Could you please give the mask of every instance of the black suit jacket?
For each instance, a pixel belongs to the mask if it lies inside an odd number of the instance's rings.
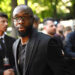
[[[9,59],[10,66],[12,69],[14,65],[15,65],[13,53],[12,48],[13,42],[14,44],[15,39],[9,36],[5,35],[4,38],[5,43],[6,47],[6,54]],[[0,68],[0,75],[3,75],[3,70],[4,72],[3,66],[1,70]]]
[[[65,54],[68,56],[72,58],[75,58],[75,31],[70,33],[69,33],[65,39]]]
[[[65,48],[64,46],[65,50],[65,55],[67,58],[66,63],[67,61],[67,70],[71,75],[75,75],[75,58],[74,60],[75,56],[75,31],[74,31],[70,33],[66,36],[65,41]]]
[[[57,46],[56,47],[56,42],[55,44],[53,39],[51,39],[51,37],[42,33],[38,33],[37,31],[33,30],[32,35],[28,44],[27,45],[25,58],[23,71],[23,75],[66,75],[64,74],[63,73],[63,65],[62,60],[63,62],[61,54],[60,55],[59,50]],[[20,75],[17,62],[17,51],[20,40],[19,38],[14,44],[13,46],[13,50],[14,54],[16,67],[18,75]]]

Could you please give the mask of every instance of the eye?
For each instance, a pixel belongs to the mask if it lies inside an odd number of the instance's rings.
[[[8,21],[4,20],[0,22],[4,23],[7,22],[8,24]]]
[[[20,18],[23,20],[25,19],[25,16]]]
[[[13,18],[16,20],[18,20],[18,17]]]

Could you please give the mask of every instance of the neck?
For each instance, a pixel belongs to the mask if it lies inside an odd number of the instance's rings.
[[[0,36],[2,36],[4,33],[5,32],[0,32]]]
[[[29,36],[25,36],[27,37],[22,37],[21,40],[22,45],[26,44],[28,42],[29,38]]]
[[[54,37],[54,35],[50,34],[49,35],[49,36]]]

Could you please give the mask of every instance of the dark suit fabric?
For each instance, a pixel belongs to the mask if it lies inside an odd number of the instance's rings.
[[[56,47],[56,43],[54,43],[54,40],[48,36],[42,33],[38,33],[37,31],[33,30],[32,35],[30,39],[28,44],[27,45],[25,59],[24,64],[25,62],[23,70],[23,75],[65,75],[63,71],[64,67],[63,69],[63,58],[59,52],[59,50],[57,46]],[[18,75],[20,75],[17,62],[17,52],[18,46],[20,39],[19,39],[14,43],[13,48],[13,50],[14,54],[16,67]]]
[[[75,58],[75,31],[70,33],[69,33],[65,39],[65,52],[68,56],[73,57]]]
[[[5,45],[6,45],[6,55],[9,58],[10,68],[13,68],[13,66],[15,66],[15,63],[14,63],[14,56],[13,56],[12,46],[15,40],[15,39],[9,36],[6,35],[4,36]],[[1,67],[0,67],[0,75],[3,75],[3,72],[5,70],[3,65],[3,62],[1,63],[1,65],[0,65]],[[5,52],[3,52],[4,54],[2,54],[0,53],[0,55],[1,57],[5,57]],[[0,51],[1,52],[1,51]]]
[[[75,75],[75,59],[72,58],[75,58],[75,31],[70,33],[69,33],[65,39],[65,49],[64,47],[65,51],[65,55],[67,58],[66,63],[67,61],[67,70],[70,74],[71,75]]]

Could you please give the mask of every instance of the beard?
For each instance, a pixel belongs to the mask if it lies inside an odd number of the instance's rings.
[[[21,32],[21,31],[18,30],[18,34],[20,37],[24,37],[29,36],[31,35],[33,26],[31,25],[27,27],[23,27],[27,30]]]
[[[59,30],[59,33],[62,34],[63,34],[63,30]]]
[[[54,35],[57,34],[55,33],[57,32],[53,32],[49,34]]]

